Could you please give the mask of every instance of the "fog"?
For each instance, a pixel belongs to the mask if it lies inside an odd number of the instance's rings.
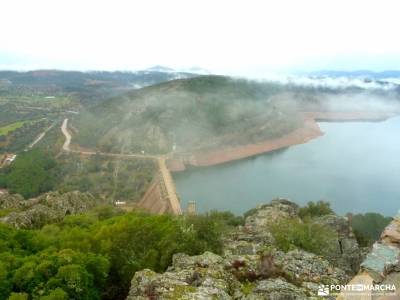
[[[104,151],[123,152],[169,153],[174,149],[178,152],[187,152],[259,142],[291,132],[303,124],[301,112],[339,112],[400,113],[400,86],[393,82],[382,80],[368,80],[357,78],[318,78],[295,76],[253,80],[218,77],[202,77],[168,82],[136,90],[105,102],[98,112],[96,109],[85,112],[78,125],[79,129],[86,128],[78,134],[79,143],[89,147],[100,146]]]
[[[351,88],[356,88],[368,90],[381,90],[388,91],[398,89],[400,88],[400,78],[385,78],[377,80],[366,77],[330,77],[326,76],[322,77],[312,76],[286,76],[270,74],[260,77],[248,77],[252,80],[276,82],[285,85],[293,85],[307,87],[322,88],[337,89],[341,90]]]

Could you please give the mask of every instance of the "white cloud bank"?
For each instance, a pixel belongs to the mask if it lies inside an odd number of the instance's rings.
[[[400,69],[400,43],[398,37],[400,2],[396,0],[352,0],[306,0],[298,1],[284,0],[276,1],[254,0],[167,0],[126,1],[76,0],[2,0],[0,6],[0,65],[27,68],[31,66],[46,68],[127,70],[144,68],[157,64],[180,68],[196,65],[218,73],[227,73],[240,75],[261,74],[268,70],[335,68],[346,69],[364,68],[381,69]],[[20,58],[10,62],[5,56],[6,52],[9,58],[14,55]]]

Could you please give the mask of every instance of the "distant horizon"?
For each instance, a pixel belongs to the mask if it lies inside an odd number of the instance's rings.
[[[152,70],[150,69],[161,68],[170,69],[171,72],[188,73],[196,74],[196,70],[208,72],[207,74],[198,74],[201,75],[214,75],[240,77],[240,76],[247,77],[253,77],[251,76],[222,73],[215,73],[207,69],[198,66],[183,68],[174,68],[169,66],[157,64],[149,67],[134,69],[80,69],[56,68],[18,68],[0,68],[0,72],[43,72],[48,71],[71,72],[80,72],[84,73],[99,72],[107,72],[111,73],[115,72],[128,73],[132,73],[144,71],[153,71],[157,72],[157,70]],[[365,69],[353,69],[349,70],[343,69],[318,69],[306,71],[304,70],[299,70],[291,72],[280,72],[282,71],[275,72],[273,71],[265,72],[265,75],[300,76],[310,76],[314,75],[318,76],[318,73],[344,73],[350,75],[356,73],[369,73],[378,75],[384,73],[400,73],[400,68],[396,69],[386,69],[378,70],[363,68]]]

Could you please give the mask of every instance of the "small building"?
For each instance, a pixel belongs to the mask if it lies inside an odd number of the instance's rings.
[[[10,164],[15,160],[17,155],[15,154],[8,154],[10,155],[6,155],[5,162],[6,163]]]
[[[115,204],[116,206],[125,205],[126,205],[126,202],[124,201],[116,201]]]

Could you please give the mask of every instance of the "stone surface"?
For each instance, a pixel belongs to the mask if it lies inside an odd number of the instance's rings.
[[[294,285],[283,280],[279,278],[277,279],[273,279],[263,280],[259,281],[255,287],[248,296],[243,299],[250,300],[256,300],[260,299],[271,300],[304,300],[308,299],[305,293],[299,288]]]
[[[16,199],[20,201],[19,204],[15,203],[13,207],[18,209],[10,213],[1,220],[4,222],[10,224],[17,228],[39,228],[46,224],[61,221],[66,215],[82,213],[94,208],[97,204],[95,199],[91,194],[74,191],[62,194],[58,192],[51,192],[44,194],[37,198],[28,200],[24,200],[16,195]]]
[[[386,227],[381,236],[381,240],[387,244],[391,244],[396,246],[400,246],[400,221],[397,216],[387,227]]]
[[[362,257],[360,249],[354,234],[347,218],[345,217],[334,215],[333,214],[316,218],[316,222],[329,227],[338,233],[336,241],[332,248],[334,250],[330,253],[329,260],[331,261],[337,266],[343,269],[347,272],[352,273],[357,273],[361,262],[363,257]]]
[[[1,194],[0,195],[0,209],[19,209],[23,207],[23,203],[24,199],[22,196],[17,194],[11,195],[7,193],[3,193]]]
[[[240,226],[225,236],[223,253],[221,256],[208,252],[195,256],[189,256],[185,254],[174,254],[172,265],[161,275],[148,270],[137,272],[133,278],[128,300],[155,299],[266,299],[275,300],[306,299],[319,299],[317,295],[319,284],[344,284],[349,281],[352,273],[346,272],[333,264],[336,260],[328,260],[320,256],[298,249],[286,253],[277,249],[274,245],[274,240],[268,229],[270,224],[284,218],[298,218],[298,206],[290,201],[282,199],[277,199],[268,204],[260,206],[251,213],[245,220],[245,226]],[[322,218],[318,221],[332,227],[343,240],[355,241],[346,219],[335,218],[335,216],[326,216],[328,220]],[[355,251],[357,243],[353,245],[349,242],[350,246],[342,245],[346,249],[351,249]],[[338,243],[338,252],[334,254],[340,258],[343,254]],[[353,252],[347,250],[346,255]]]
[[[377,282],[381,282],[386,276],[388,274],[393,271],[400,271],[400,249],[391,245],[387,245],[376,242],[373,246],[372,251],[367,255],[366,259],[362,262],[361,266],[362,270],[368,272],[373,279]]]
[[[261,205],[255,210],[253,214],[247,217],[245,223],[246,227],[252,228],[253,230],[257,230],[261,228],[277,221],[283,218],[298,218],[298,212],[299,208],[297,204],[285,199],[274,199],[268,204]]]
[[[395,300],[400,299],[400,247],[397,234],[399,227],[400,217],[399,213],[390,224],[384,230],[379,241],[375,243],[370,251],[361,265],[360,271],[350,282],[350,284],[360,284],[364,285],[379,284],[391,287],[395,287],[394,291],[390,289],[386,293],[381,291],[379,292],[375,291],[371,292],[354,293],[342,292],[337,299],[342,300]]]

